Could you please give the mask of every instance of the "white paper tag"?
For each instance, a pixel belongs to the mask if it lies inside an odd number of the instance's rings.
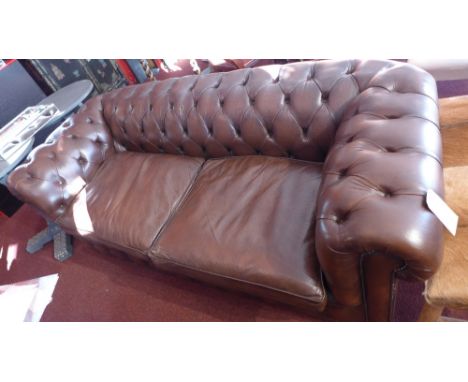
[[[432,190],[428,190],[426,197],[426,202],[429,208],[436,216],[453,236],[455,236],[457,228],[459,216],[451,209],[439,195]]]

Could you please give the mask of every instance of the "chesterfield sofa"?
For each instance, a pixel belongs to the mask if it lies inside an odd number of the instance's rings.
[[[425,197],[429,188],[444,197],[437,92],[434,79],[424,71],[406,63],[378,60],[332,60],[269,66],[170,79],[118,89],[91,99],[57,130],[55,136],[32,152],[27,162],[16,169],[7,180],[11,193],[35,207],[45,218],[58,224],[66,232],[105,248],[147,261],[156,268],[305,309],[313,316],[328,320],[391,320],[397,279],[422,281],[429,278],[439,267],[443,250],[442,225],[426,206]]]

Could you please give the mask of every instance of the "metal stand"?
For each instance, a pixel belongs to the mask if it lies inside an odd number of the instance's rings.
[[[48,222],[48,227],[34,236],[30,239],[28,241],[26,249],[28,253],[32,254],[35,253],[44,247],[48,242],[53,241],[54,243],[54,258],[59,261],[63,261],[66,260],[72,256],[72,247],[71,236],[66,234],[57,224],[52,222]]]

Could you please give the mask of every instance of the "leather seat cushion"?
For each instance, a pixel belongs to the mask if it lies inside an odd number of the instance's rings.
[[[112,246],[139,257],[146,257],[146,253],[164,224],[180,202],[195,178],[204,160],[191,157],[160,154],[149,154],[125,152],[114,155],[105,162],[91,182],[81,191],[71,207],[66,212],[59,222],[66,230],[107,245]]]
[[[316,200],[321,178],[321,164],[290,159],[261,156],[245,156],[208,160],[203,166],[191,190],[150,250],[149,256],[158,267],[221,285],[300,305],[311,306],[321,309],[325,306],[325,295],[314,247],[314,217]]]

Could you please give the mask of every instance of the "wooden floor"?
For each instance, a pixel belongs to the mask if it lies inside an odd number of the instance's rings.
[[[439,101],[440,109],[440,121],[443,147],[444,176],[446,193],[445,198],[447,202],[459,216],[459,224],[457,236],[453,237],[445,232],[445,243],[444,260],[438,272],[427,285],[426,290],[427,299],[433,303],[437,301],[438,307],[426,303],[420,315],[419,321],[454,321],[441,316],[444,308],[452,303],[460,306],[461,300],[451,298],[455,296],[467,295],[465,283],[465,269],[467,264],[463,255],[465,243],[459,241],[466,237],[465,232],[468,220],[468,197],[466,193],[466,186],[468,178],[468,96],[462,96],[442,99]]]
[[[468,94],[463,96],[444,98],[439,100],[440,110],[440,123],[442,127],[447,127],[454,126],[462,124],[467,124],[468,120]]]
[[[440,101],[440,122],[443,141],[444,164],[444,168],[464,166],[468,166],[468,96],[461,96],[442,99]]]

